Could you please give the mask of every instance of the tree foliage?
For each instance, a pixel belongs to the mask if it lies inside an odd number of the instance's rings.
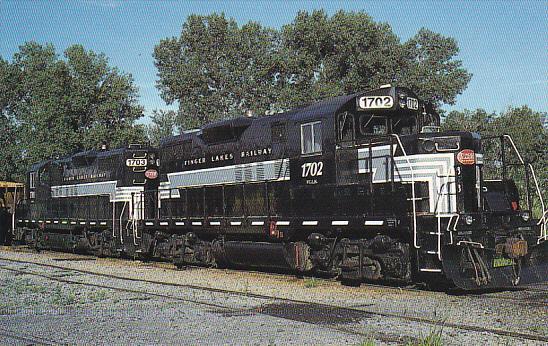
[[[461,130],[481,133],[482,138],[507,134],[511,136],[524,161],[532,164],[544,198],[548,195],[548,129],[544,128],[541,123],[542,113],[534,111],[525,105],[520,107],[511,107],[499,114],[489,113],[482,109],[449,112],[442,125],[444,130]],[[500,142],[484,142],[483,148],[487,166],[489,161],[499,157],[501,152]],[[515,162],[520,162],[509,143],[506,143],[505,153],[508,160]],[[511,173],[517,174],[516,178],[523,179],[523,170],[517,166]],[[531,182],[533,187],[535,182]]]
[[[411,87],[424,99],[438,105],[455,102],[455,97],[464,90],[471,76],[455,58],[459,47],[454,39],[423,29],[403,44],[388,24],[375,22],[366,12],[351,12],[339,11],[330,17],[322,10],[310,12],[300,11],[293,22],[277,30],[266,28],[257,23],[250,22],[239,27],[235,21],[218,14],[204,16],[192,15],[184,22],[180,37],[165,38],[155,47],[154,56],[159,78],[158,86],[165,101],[169,103],[179,101],[178,125],[182,128],[196,127],[213,120],[239,116],[250,110],[257,114],[295,107],[331,96],[374,88],[387,83]]]
[[[142,116],[143,108],[137,104],[137,90],[130,75],[122,73],[115,68],[108,65],[108,59],[102,54],[86,51],[81,45],[73,45],[65,50],[63,60],[57,55],[52,45],[42,45],[35,42],[28,42],[20,47],[14,55],[11,63],[0,58],[0,105],[3,119],[0,126],[8,127],[11,134],[2,140],[6,143],[1,150],[2,166],[7,166],[9,171],[15,171],[20,175],[29,163],[82,150],[99,147],[102,142],[115,146],[144,139],[144,128],[134,125],[135,120]],[[4,178],[11,178],[7,172],[0,172]]]
[[[161,139],[167,137],[172,136],[177,133],[177,113],[172,110],[164,111],[166,110],[154,110],[151,119],[151,123],[147,127],[147,135],[152,145],[158,146]]]
[[[180,102],[179,122],[182,128],[192,128],[219,118],[233,117],[242,114],[249,109],[262,112],[269,109],[271,100],[275,98],[275,74],[279,69],[280,62],[275,59],[274,45],[278,38],[278,32],[261,27],[258,23],[250,22],[241,27],[232,19],[228,19],[221,15],[214,14],[209,16],[191,15],[183,26],[180,38],[170,38],[162,40],[155,48],[154,55],[160,78],[158,85],[162,96],[167,103]]]

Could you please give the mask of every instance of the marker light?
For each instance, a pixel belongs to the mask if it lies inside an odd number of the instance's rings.
[[[465,215],[465,221],[467,225],[471,225],[473,222],[473,217],[471,215],[467,215],[466,217]]]
[[[147,169],[144,174],[146,178],[151,179],[156,179],[158,176],[158,171],[157,171],[153,169]]]
[[[457,161],[463,165],[471,165],[475,164],[475,154],[473,150],[469,149],[464,149],[457,154]]]

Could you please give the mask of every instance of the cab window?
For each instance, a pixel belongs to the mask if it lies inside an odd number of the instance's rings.
[[[301,152],[303,155],[310,154],[321,153],[322,149],[321,139],[322,135],[322,125],[320,120],[319,121],[301,124]]]
[[[387,118],[382,116],[370,115],[365,114],[360,116],[359,121],[359,132],[362,136],[373,135],[384,135],[388,134],[388,129]]]
[[[416,133],[417,129],[416,124],[416,119],[413,117],[406,117],[408,118],[404,118],[394,119],[393,122],[392,129],[393,133],[400,135],[406,135]]]

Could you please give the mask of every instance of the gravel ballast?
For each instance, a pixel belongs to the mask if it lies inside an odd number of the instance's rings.
[[[548,299],[545,292],[510,291],[468,296],[456,296],[441,292],[396,289],[392,287],[363,286],[358,288],[341,286],[338,282],[311,278],[299,279],[290,275],[198,268],[177,271],[169,264],[154,264],[114,259],[96,259],[72,254],[17,252],[10,248],[1,248],[0,254],[0,340],[3,330],[69,344],[144,344],[237,344],[248,345],[323,344],[327,345],[356,344],[372,341],[376,344],[395,344],[418,341],[433,333],[439,333],[444,344],[520,344],[543,345],[543,342],[484,332],[447,327],[442,324],[460,324],[548,337]],[[129,278],[220,289],[270,296],[270,300],[250,296],[104,277],[73,271],[69,268]],[[305,302],[357,308],[352,310],[320,309],[315,305],[289,304],[276,298],[288,298]],[[400,319],[399,315],[421,317],[439,321],[441,326]],[[69,269],[58,269],[6,261],[1,258],[61,266]],[[72,282],[57,281],[44,277],[14,272],[8,269],[41,274]],[[4,335],[7,344],[29,344]],[[537,287],[547,288],[545,284]]]

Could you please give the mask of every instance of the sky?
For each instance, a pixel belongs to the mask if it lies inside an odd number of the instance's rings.
[[[330,15],[341,9],[348,11],[366,11],[375,21],[388,23],[403,42],[414,36],[421,27],[455,38],[460,48],[458,58],[473,76],[466,90],[458,97],[455,105],[441,107],[446,110],[483,109],[500,112],[511,106],[527,105],[537,111],[548,112],[548,1],[350,1],[185,1],[152,1],[84,0],[62,1],[0,0],[0,57],[10,60],[23,42],[32,40],[42,43],[53,43],[59,55],[71,44],[81,44],[87,49],[107,54],[110,64],[132,75],[139,89],[140,101],[148,117],[154,109],[175,109],[177,105],[168,105],[162,100],[156,87],[157,73],[152,55],[154,47],[164,38],[179,36],[182,25],[190,14],[207,14],[223,11],[227,17],[233,17],[240,25],[252,20],[269,27],[278,28],[291,22],[299,10],[323,9]],[[146,116],[141,122],[148,123]]]

